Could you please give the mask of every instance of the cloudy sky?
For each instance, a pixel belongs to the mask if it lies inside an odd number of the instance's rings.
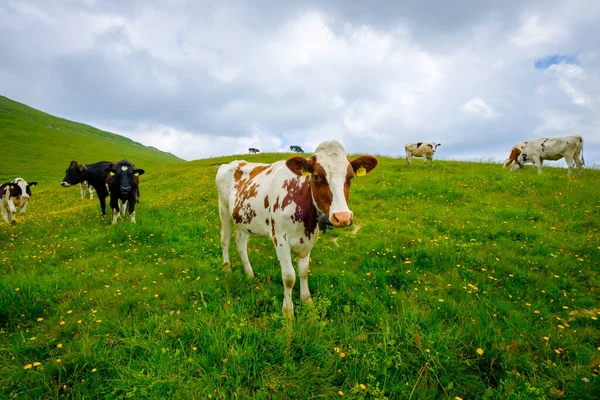
[[[247,153],[248,146],[274,153],[296,144],[311,152],[322,140],[339,139],[349,152],[403,156],[405,142],[434,141],[442,143],[437,155],[439,159],[503,160],[514,143],[545,136],[583,135],[586,164],[600,164],[600,0],[485,1],[475,0],[440,1],[250,0],[195,1],[187,0],[4,0],[0,2],[0,94],[58,116],[93,125],[173,153],[187,160],[227,154]]]

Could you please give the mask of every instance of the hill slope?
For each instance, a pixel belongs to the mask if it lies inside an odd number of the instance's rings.
[[[53,116],[4,97],[0,95],[0,148],[3,149],[0,159],[0,181],[4,182],[18,176],[43,183],[47,181],[56,181],[62,179],[65,170],[71,160],[76,160],[83,163],[90,163],[100,161],[116,161],[126,158],[143,168],[185,162],[174,155],[151,148],[119,135],[100,130],[90,126]]]
[[[233,273],[223,274],[215,177],[218,163],[230,161],[234,156],[185,163],[154,169],[141,177],[142,202],[136,207],[137,225],[126,221],[110,226],[111,217],[101,218],[97,201],[79,200],[79,192],[52,185],[35,188],[25,221],[0,227],[0,305],[0,375],[0,398],[102,397],[189,398],[335,398],[419,399],[424,398],[599,398],[600,334],[600,221],[598,204],[600,171],[585,171],[582,179],[568,178],[563,169],[547,168],[540,177],[533,168],[511,174],[497,165],[438,161],[433,168],[416,165],[409,169],[404,160],[381,157],[379,166],[369,175],[354,179],[349,204],[355,215],[355,227],[326,231],[312,250],[309,283],[315,305],[301,305],[297,281],[293,294],[297,319],[291,323],[281,320],[282,278],[273,244],[266,238],[250,238],[249,255],[257,278],[246,280],[233,240],[230,249]],[[246,160],[270,162],[287,156],[279,153],[243,156]]]

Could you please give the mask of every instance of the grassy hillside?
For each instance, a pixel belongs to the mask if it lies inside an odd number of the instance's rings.
[[[127,138],[82,124],[55,117],[4,97],[0,95],[0,146],[3,150],[0,159],[0,181],[4,182],[19,177],[41,183],[54,183],[61,180],[69,163],[73,159],[83,163],[91,163],[99,161],[117,161],[126,158],[140,166],[149,166],[168,165],[184,161],[173,155],[145,146]]]
[[[48,185],[35,190],[25,222],[0,226],[0,393],[7,398],[105,397],[112,398],[358,398],[397,399],[456,398],[541,399],[546,398],[597,399],[600,395],[600,268],[600,186],[600,171],[585,171],[582,179],[569,179],[563,169],[546,168],[540,177],[533,168],[512,174],[496,165],[437,161],[435,167],[407,166],[404,160],[381,158],[380,166],[369,175],[354,180],[349,204],[355,215],[355,227],[326,232],[313,249],[309,282],[315,304],[307,307],[299,301],[299,281],[294,290],[296,321],[288,322],[281,318],[283,288],[275,251],[268,239],[251,238],[249,254],[257,279],[247,280],[232,240],[232,274],[222,273],[218,214],[214,178],[218,164],[232,157],[177,164],[156,169],[148,168],[141,178],[142,201],[137,208],[137,226],[125,221],[111,227],[109,217],[101,218],[97,201],[80,200],[78,191]],[[243,157],[251,160],[274,161],[283,155],[264,154]]]

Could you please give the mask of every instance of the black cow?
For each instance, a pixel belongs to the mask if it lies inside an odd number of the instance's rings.
[[[256,148],[249,148],[248,151],[249,149],[249,153],[253,154],[260,153],[260,150]]]
[[[2,215],[5,221],[14,224],[16,223],[17,208],[18,208],[22,219],[32,193],[30,187],[37,185],[37,182],[28,182],[22,178],[17,178],[12,181],[4,183],[0,185],[0,207]]]
[[[292,145],[291,147],[290,145],[290,150],[293,152],[303,153],[304,152],[302,148],[300,146]]]
[[[126,210],[129,212],[132,222],[135,223],[135,207],[139,194],[139,176],[145,173],[145,170],[136,168],[133,164],[126,160],[122,160],[117,163],[111,163],[105,170],[108,175],[106,182],[110,192],[110,206],[113,211],[113,219],[112,223],[115,224],[120,216],[125,217]],[[119,200],[121,203],[121,208],[119,205]]]
[[[106,161],[89,164],[80,164],[76,161],[72,161],[66,171],[66,175],[61,184],[63,187],[67,187],[87,181],[95,190],[99,199],[102,212],[102,215],[106,215],[105,209],[106,203],[106,198],[109,194],[106,185],[106,181],[108,174],[105,170],[110,167],[111,163]]]

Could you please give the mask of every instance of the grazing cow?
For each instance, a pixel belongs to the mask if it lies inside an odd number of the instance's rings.
[[[292,152],[302,153],[304,152],[302,148],[300,146],[293,145],[289,147]]]
[[[297,257],[300,282],[300,296],[303,302],[312,302],[307,281],[310,252],[317,240],[322,220],[326,219],[335,227],[351,226],[353,215],[347,204],[352,179],[355,175],[362,176],[374,169],[379,162],[375,157],[363,155],[350,162],[342,145],[336,141],[320,143],[312,157],[307,159],[300,156],[293,156],[287,160],[269,164],[250,163],[243,161],[235,161],[220,166],[216,176],[221,224],[221,240],[223,255],[223,270],[230,273],[229,248],[233,222],[237,225],[236,243],[247,277],[255,277],[246,251],[249,236],[265,236],[270,237],[276,249],[276,253],[280,263],[284,288],[283,315],[293,319],[292,290],[296,280],[291,253]]]
[[[525,145],[522,151],[517,157],[511,167],[511,171],[523,168],[525,163],[531,162],[538,167],[538,174],[542,173],[543,160],[551,160],[555,161],[564,158],[568,167],[568,175],[571,175],[573,166],[576,165],[578,169],[578,174],[581,178],[583,171],[583,167],[584,162],[582,153],[583,147],[583,140],[581,136],[565,136],[567,137],[547,138],[542,138],[531,141]]]
[[[113,219],[112,224],[115,224],[120,216],[125,217],[126,212],[129,212],[132,223],[136,223],[135,216],[135,206],[138,201],[139,191],[139,176],[145,174],[145,170],[136,168],[133,164],[126,160],[122,160],[117,163],[112,163],[106,169],[108,176],[106,182],[110,192],[110,206],[113,211]],[[118,206],[121,201],[121,207]]]
[[[417,143],[409,143],[405,145],[406,158],[408,165],[411,165],[411,161],[412,157],[423,157],[425,166],[427,164],[427,160],[429,160],[433,166],[433,155],[435,154],[437,147],[442,145],[435,142],[419,142]]]
[[[106,161],[89,164],[81,164],[76,161],[72,161],[66,171],[66,174],[61,184],[63,187],[67,187],[87,181],[89,185],[95,189],[98,199],[99,199],[102,212],[102,215],[106,215],[105,209],[106,203],[106,198],[109,194],[106,185],[106,181],[108,174],[105,170],[112,164]]]
[[[255,154],[260,153],[260,150],[256,148],[250,148],[248,149],[250,154]]]
[[[80,187],[81,199],[84,199],[86,190],[89,192],[90,200],[94,199],[93,198],[94,191],[93,187],[89,185],[87,181],[84,181],[80,183]]]
[[[37,182],[28,182],[21,178],[17,178],[12,181],[4,183],[0,185],[0,207],[3,217],[6,222],[16,223],[17,207],[22,219],[23,217],[30,198],[32,194],[30,187],[37,185]]]

